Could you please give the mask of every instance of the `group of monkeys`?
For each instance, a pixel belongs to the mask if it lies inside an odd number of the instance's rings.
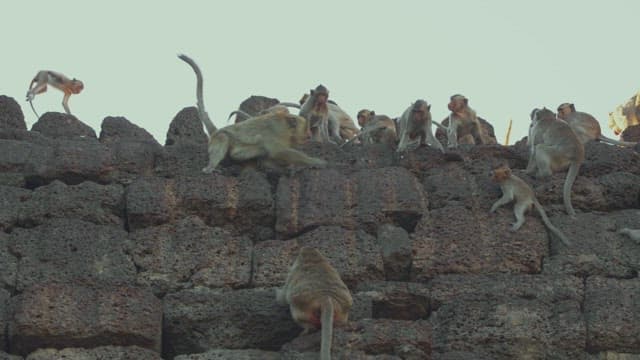
[[[451,112],[446,125],[432,120],[429,103],[419,98],[396,119],[367,110],[358,111],[357,119],[361,129],[357,128],[352,119],[335,103],[328,99],[329,93],[326,87],[320,85],[302,98],[300,104],[280,103],[261,111],[259,115],[253,116],[238,110],[231,113],[238,116],[236,123],[217,130],[205,109],[203,98],[203,77],[197,64],[185,54],[179,58],[191,66],[197,77],[196,91],[198,115],[209,134],[208,163],[202,172],[209,173],[216,171],[221,161],[226,158],[239,162],[257,160],[268,166],[278,167],[292,165],[321,166],[326,164],[325,160],[309,156],[294,147],[310,139],[321,142],[330,142],[342,145],[351,142],[388,144],[401,153],[422,145],[429,145],[444,153],[445,149],[433,133],[432,124],[447,132],[447,148],[456,148],[460,144],[490,144],[495,142],[481,125],[467,98],[458,94],[451,96],[448,107]],[[570,216],[576,216],[571,201],[571,188],[585,158],[584,143],[594,140],[622,146],[633,146],[637,143],[616,141],[602,135],[599,123],[591,114],[576,111],[574,104],[564,103],[559,106],[557,115],[547,108],[535,109],[530,114],[531,122],[527,141],[529,156],[526,173],[545,178],[555,172],[569,169],[563,188],[563,200],[566,211]],[[304,333],[321,328],[321,360],[330,359],[333,324],[346,324],[352,303],[351,294],[337,272],[318,250],[308,247],[302,247],[288,274],[284,286],[277,291],[276,297],[279,302],[288,304],[293,319],[304,328]],[[510,229],[515,232],[524,224],[526,211],[533,206],[537,210],[547,228],[567,246],[571,243],[563,233],[551,223],[530,186],[522,179],[514,175],[508,165],[500,165],[490,172],[490,178],[501,186],[502,196],[490,208],[493,213],[501,206],[515,200],[514,211],[516,221]],[[36,95],[45,91],[48,84],[64,92],[63,107],[69,115],[68,99],[71,95],[80,93],[84,87],[82,82],[51,71],[40,71],[34,78],[27,93],[27,101],[31,102]],[[626,228],[619,231],[640,242],[640,231]],[[288,107],[300,108],[298,116],[289,112]]]

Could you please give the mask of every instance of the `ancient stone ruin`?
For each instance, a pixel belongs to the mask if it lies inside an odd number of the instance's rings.
[[[587,158],[573,187],[573,203],[578,213],[576,219],[566,216],[561,197],[565,173],[557,173],[550,179],[535,179],[524,174],[528,154],[523,140],[512,146],[461,146],[457,161],[425,146],[401,156],[386,146],[307,144],[301,150],[330,162],[326,168],[277,170],[226,164],[218,174],[206,175],[200,171],[207,161],[206,139],[195,108],[184,108],[168,125],[166,145],[159,144],[148,132],[122,117],[105,117],[99,134],[71,115],[47,112],[28,131],[20,108],[14,100],[2,95],[0,107],[0,359],[166,359],[189,360],[238,359],[318,359],[320,333],[298,336],[301,330],[292,320],[287,307],[275,303],[275,288],[283,284],[287,270],[302,244],[318,248],[329,258],[351,290],[354,300],[349,325],[335,330],[333,352],[335,359],[428,359],[467,360],[498,359],[640,359],[640,243],[616,232],[623,227],[640,228],[640,147],[624,148],[589,142],[586,147]],[[567,247],[548,233],[537,215],[531,212],[519,232],[508,231],[514,219],[511,205],[489,214],[490,206],[501,194],[487,175],[492,166],[504,162],[531,185],[556,226],[573,242]]]

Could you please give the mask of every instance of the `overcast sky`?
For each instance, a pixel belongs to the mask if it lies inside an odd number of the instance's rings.
[[[429,101],[434,119],[441,120],[447,115],[448,96],[459,92],[469,97],[471,106],[494,126],[498,140],[502,143],[509,118],[513,118],[512,143],[526,135],[531,108],[545,106],[555,109],[562,102],[575,102],[577,109],[591,113],[599,119],[605,135],[614,136],[607,126],[608,113],[639,90],[638,48],[640,0],[577,1],[510,1],[504,0],[410,1],[321,1],[291,0],[254,1],[234,0],[162,2],[152,1],[28,1],[3,2],[0,32],[3,36],[0,94],[14,97],[21,105],[29,129],[37,119],[24,99],[30,81],[38,70],[53,70],[84,81],[85,91],[71,97],[69,104],[73,114],[98,132],[105,116],[122,116],[149,131],[163,145],[170,121],[184,107],[195,105],[195,76],[190,68],[176,57],[179,52],[191,56],[200,66],[204,76],[205,104],[210,115],[218,127],[226,125],[226,116],[250,95],[262,95],[296,102],[303,93],[321,83],[329,88],[331,97],[353,117],[363,107],[395,118],[412,102],[420,98]],[[62,111],[62,93],[52,88],[34,99],[37,112]]]

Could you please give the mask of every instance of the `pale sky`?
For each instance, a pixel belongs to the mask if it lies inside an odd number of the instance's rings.
[[[29,129],[37,119],[24,99],[30,81],[38,70],[53,70],[84,81],[85,90],[69,99],[70,111],[98,133],[105,116],[122,116],[145,128],[163,145],[171,119],[184,107],[195,105],[195,74],[176,55],[184,52],[198,63],[204,75],[205,105],[217,127],[225,126],[227,115],[250,95],[263,95],[294,103],[307,91],[320,83],[330,89],[330,97],[353,117],[363,107],[394,118],[419,97],[428,101],[435,121],[446,117],[449,96],[458,92],[470,98],[470,105],[494,126],[498,140],[502,143],[509,118],[513,118],[511,144],[526,135],[531,108],[545,106],[554,109],[562,102],[573,102],[579,110],[589,112],[598,118],[605,135],[614,136],[607,126],[608,113],[640,90],[638,66],[638,32],[640,0],[577,1],[509,1],[505,0],[409,1],[322,1],[288,0],[257,1],[236,0],[160,2],[156,1],[52,1],[30,0],[4,3],[0,32],[3,36],[0,93],[14,98],[21,105]],[[33,101],[39,115],[49,111],[63,112],[61,91],[51,88]]]

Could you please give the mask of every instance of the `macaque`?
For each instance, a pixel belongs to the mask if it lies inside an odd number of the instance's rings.
[[[199,117],[207,129],[209,136],[208,152],[209,156],[208,165],[201,171],[208,173],[215,171],[220,162],[226,157],[239,162],[253,159],[257,159],[273,165],[288,165],[292,164],[313,166],[327,164],[324,160],[310,157],[300,151],[293,149],[292,146],[305,142],[310,135],[308,129],[307,121],[299,116],[282,112],[269,113],[235,124],[230,125],[218,130],[210,119],[208,114],[205,110],[202,92],[203,81],[200,69],[194,61],[185,55],[179,55],[179,58],[188,63],[193,69],[197,77],[197,105]]]
[[[310,95],[302,105],[298,114],[308,120],[311,133],[311,139],[320,142],[327,142],[342,143],[339,131],[339,123],[337,118],[329,111],[328,104],[328,99],[329,93],[326,87],[319,85],[314,89],[310,90]]]
[[[639,92],[633,96],[622,105],[618,105],[613,112],[609,112],[609,118],[608,125],[613,131],[616,136],[620,136],[627,127],[640,124],[640,92]]]
[[[636,229],[625,228],[618,230],[618,233],[625,235],[626,235],[631,239],[639,243],[640,243],[640,229]]]
[[[357,117],[358,123],[361,127],[361,131],[357,136],[362,138],[362,142],[366,144],[383,143],[391,146],[395,146],[397,141],[396,124],[391,118],[385,115],[379,115],[375,114],[375,111],[364,109],[358,112]]]
[[[288,304],[293,320],[301,326],[304,330],[301,335],[306,334],[315,329],[321,328],[321,346],[320,359],[325,360],[331,359],[331,349],[333,325],[343,325],[347,323],[349,313],[353,302],[350,292],[341,279],[338,273],[318,250],[310,247],[302,247],[287,276],[284,286],[276,291],[276,300],[282,304]]]
[[[330,134],[334,133],[336,128],[342,140],[355,140],[354,138],[358,132],[358,129],[353,120],[337,103],[330,99],[329,99],[327,104],[330,115],[331,113],[329,124],[329,132]],[[304,94],[299,101],[301,105],[309,98],[309,94]],[[293,103],[282,103],[288,106],[293,106]]]
[[[526,170],[526,174],[534,174],[538,177],[549,177],[553,172],[562,171],[568,167],[568,171],[563,188],[563,200],[567,213],[572,217],[576,215],[571,203],[571,189],[585,156],[584,147],[575,133],[566,122],[557,120],[555,114],[546,108],[540,109],[535,108],[531,113],[531,123],[527,143],[530,148],[529,160]]]
[[[404,111],[399,120],[399,136],[400,140],[398,145],[397,152],[403,152],[410,146],[428,144],[437,148],[444,153],[444,149],[441,143],[434,137],[432,130],[432,119],[430,111],[431,106],[424,100],[418,99]]]
[[[34,108],[32,102],[36,95],[45,92],[47,89],[47,85],[50,85],[57,89],[61,90],[64,94],[62,105],[67,114],[71,114],[68,104],[68,100],[72,94],[79,94],[84,88],[83,82],[74,78],[70,79],[63,74],[51,71],[39,71],[30,83],[29,89],[26,95],[26,100],[29,101],[36,117],[39,117]]]
[[[598,120],[588,113],[576,111],[574,104],[570,103],[564,103],[558,106],[558,118],[567,122],[583,144],[591,140],[599,141],[613,145],[628,146],[635,146],[637,143],[620,141],[615,140],[602,135],[601,128]]]
[[[491,171],[490,176],[492,180],[500,185],[502,192],[502,197],[497,200],[491,207],[490,212],[493,213],[501,206],[515,200],[514,211],[516,222],[512,224],[511,231],[517,231],[525,223],[525,212],[534,206],[540,215],[545,226],[554,234],[568,247],[570,243],[566,236],[550,222],[543,208],[536,198],[532,189],[524,180],[514,175],[508,165],[503,165],[496,168]]]
[[[485,144],[486,142],[482,133],[482,127],[478,119],[475,111],[469,107],[467,98],[460,94],[456,94],[450,97],[448,108],[451,112],[448,118],[449,123],[446,129],[448,142],[447,148],[457,148],[459,143],[466,144]]]

